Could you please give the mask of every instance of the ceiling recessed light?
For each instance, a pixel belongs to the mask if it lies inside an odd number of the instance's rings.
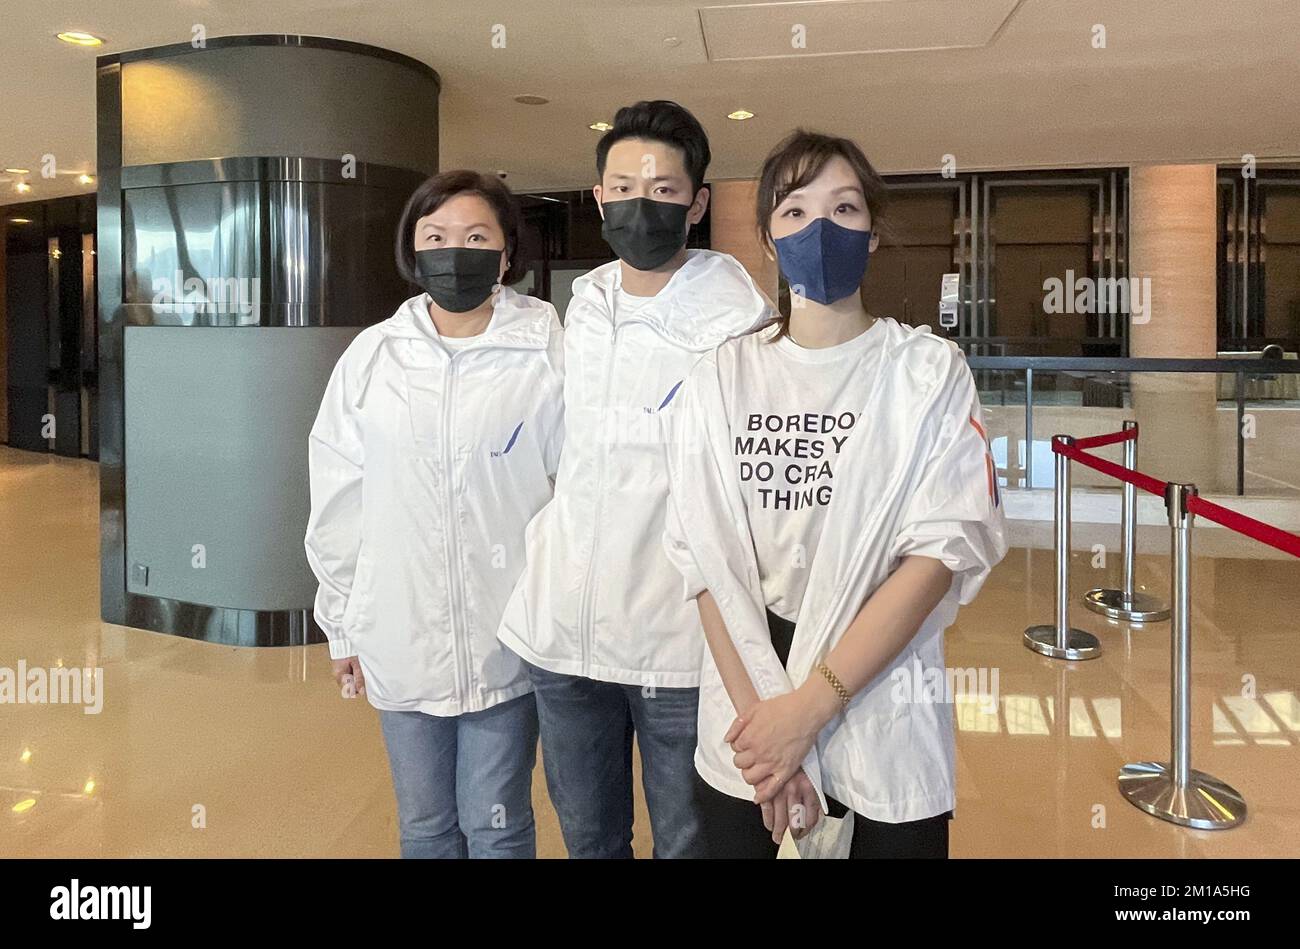
[[[29,224],[33,221],[30,219],[19,217],[15,217],[9,219],[11,223],[18,224]]]
[[[31,185],[23,181],[21,181],[15,184],[15,190],[20,193],[27,193],[32,190]]]
[[[542,105],[546,104],[551,100],[542,96],[527,94],[514,96],[514,101],[521,104],[530,105]]]
[[[57,39],[69,44],[88,47],[96,47],[102,45],[105,40],[92,34],[80,31],[65,31],[56,34]]]
[[[613,129],[613,125],[607,122],[602,121],[598,121],[589,125],[589,129],[600,132],[606,132]]]
[[[728,119],[740,121],[746,120],[754,117],[754,113],[741,109],[732,112],[727,115]]]
[[[4,168],[3,171],[8,174],[16,174],[21,175],[30,173],[30,169],[22,168],[18,168]]]
[[[666,36],[663,41],[665,45],[671,48],[679,46],[681,43],[681,39],[676,36]]]
[[[78,178],[79,183],[83,185],[91,185],[94,181],[93,175],[85,174],[81,174]]]

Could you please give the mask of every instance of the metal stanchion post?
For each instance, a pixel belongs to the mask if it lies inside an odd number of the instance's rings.
[[[1169,618],[1170,610],[1156,598],[1148,594],[1136,591],[1135,584],[1137,499],[1135,485],[1125,481],[1123,485],[1121,521],[1122,525],[1123,586],[1121,590],[1099,588],[1088,591],[1083,598],[1086,607],[1109,618],[1135,623],[1161,621]],[[1124,467],[1131,471],[1137,468],[1137,435],[1124,443]],[[1136,421],[1127,420],[1122,424],[1125,431],[1137,431]]]
[[[1048,657],[1075,661],[1095,658],[1101,654],[1100,643],[1096,637],[1086,632],[1069,626],[1069,575],[1071,502],[1070,459],[1062,454],[1055,454],[1055,544],[1056,562],[1055,625],[1037,625],[1026,628],[1023,641],[1026,647]],[[1052,441],[1073,446],[1074,438],[1064,435],[1056,435]]]
[[[1194,485],[1170,483],[1165,494],[1172,534],[1173,563],[1172,578],[1171,760],[1167,762],[1146,761],[1124,765],[1117,777],[1120,791],[1128,801],[1147,813],[1176,824],[1205,830],[1224,829],[1241,824],[1247,813],[1246,802],[1236,790],[1213,776],[1191,769],[1190,710],[1191,631],[1190,626],[1191,588],[1191,532],[1193,516],[1187,509],[1187,499],[1197,493]]]

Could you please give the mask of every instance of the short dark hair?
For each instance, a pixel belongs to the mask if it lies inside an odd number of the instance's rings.
[[[431,213],[455,196],[463,194],[475,194],[483,198],[491,207],[504,234],[508,265],[501,281],[502,285],[512,284],[523,278],[525,269],[518,257],[520,211],[513,193],[497,176],[462,169],[442,172],[424,181],[408,199],[398,224],[395,244],[397,270],[404,280],[418,286],[415,262],[414,229],[417,221]]]
[[[887,187],[860,147],[850,139],[832,136],[799,128],[793,131],[774,147],[763,163],[756,196],[756,221],[759,237],[764,246],[773,247],[770,224],[772,213],[790,193],[804,187],[816,178],[831,159],[841,157],[850,165],[859,181],[871,219],[873,232],[879,232],[883,213],[887,204]],[[777,321],[780,327],[773,340],[789,333],[789,316],[782,314]]]
[[[599,139],[596,150],[597,175],[603,178],[609,151],[614,144],[625,139],[641,139],[658,142],[680,149],[695,192],[704,186],[704,180],[711,157],[707,135],[699,122],[692,113],[677,103],[669,100],[646,100],[619,109],[615,116],[613,127]]]

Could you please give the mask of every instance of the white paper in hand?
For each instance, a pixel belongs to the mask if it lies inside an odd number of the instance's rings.
[[[842,818],[833,818],[823,815],[814,828],[802,839],[797,841],[787,832],[781,848],[778,854],[778,859],[847,859],[852,841],[853,825],[852,813]]]

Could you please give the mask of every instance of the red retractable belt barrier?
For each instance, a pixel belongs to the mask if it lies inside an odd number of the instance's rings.
[[[1075,439],[1074,448],[1085,449],[1105,446],[1135,439],[1138,435],[1138,428],[1133,428],[1112,433]]]
[[[1142,489],[1160,497],[1164,496],[1167,483],[1138,471],[1129,469],[1119,464],[1091,455],[1077,447],[1079,443],[1073,446],[1054,440],[1052,444],[1053,451],[1119,480],[1131,483]]]
[[[1187,506],[1190,512],[1204,517],[1232,530],[1250,537],[1260,542],[1300,558],[1300,537],[1269,524],[1231,510],[1197,496],[1193,496],[1188,499]]]
[[[1052,451],[1123,482],[1130,483],[1154,495],[1164,497],[1168,483],[1143,473],[1087,453],[1082,449],[1110,445],[1137,437],[1137,428],[1079,439],[1071,445],[1052,438]],[[1293,556],[1300,557],[1300,536],[1211,502],[1193,494],[1187,501],[1188,511]]]

